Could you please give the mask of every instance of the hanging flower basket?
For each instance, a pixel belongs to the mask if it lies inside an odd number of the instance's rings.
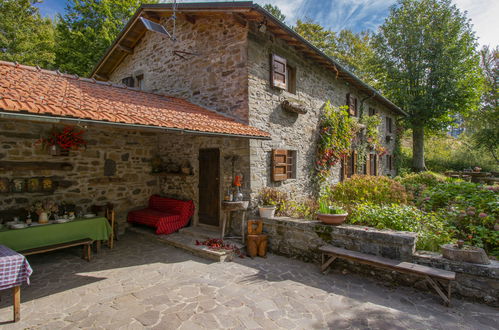
[[[67,126],[60,130],[53,128],[48,138],[40,138],[36,143],[41,143],[44,147],[49,149],[50,154],[54,156],[68,156],[70,149],[77,150],[81,147],[86,147],[87,143],[81,136],[86,132],[82,130],[78,130],[73,126]]]

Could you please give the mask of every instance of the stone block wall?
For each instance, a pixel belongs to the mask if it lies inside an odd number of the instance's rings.
[[[177,19],[176,36],[177,40],[173,41],[157,33],[147,32],[134,49],[133,54],[128,55],[111,75],[110,81],[120,83],[124,77],[143,75],[143,90],[186,99],[192,102],[228,115],[244,122],[248,121],[246,57],[246,43],[247,27],[243,25],[231,15],[215,14],[208,16],[197,16],[194,23],[187,21],[181,14]],[[178,53],[182,56],[175,55],[174,51],[190,52],[196,55]]]
[[[387,115],[393,117],[393,129],[396,130],[396,115],[380,104],[370,99],[360,102],[368,96],[361,94],[345,81],[337,79],[334,73],[325,69],[315,62],[306,58],[300,53],[270,33],[261,33],[252,25],[248,34],[249,120],[250,125],[260,128],[272,134],[272,141],[251,141],[251,170],[254,190],[257,191],[266,186],[274,186],[294,194],[297,198],[306,197],[313,192],[312,180],[319,121],[325,102],[329,100],[335,106],[343,106],[346,102],[346,94],[350,93],[359,99],[358,108],[362,108],[366,115],[369,107],[374,107],[382,117],[381,131],[385,132],[385,119]],[[297,150],[297,173],[296,178],[277,183],[271,182],[271,150],[277,148]],[[296,95],[270,86],[270,56],[274,53],[285,58],[290,66],[296,69]],[[281,108],[280,103],[287,98],[294,99],[304,103],[308,109],[308,113],[304,114],[291,113]],[[332,171],[330,183],[337,183],[340,179],[340,166],[336,166]],[[389,172],[386,166],[386,160],[384,156],[380,163],[381,173],[395,175],[394,171]],[[394,148],[394,141],[384,144],[392,155]]]
[[[453,292],[463,297],[483,302],[495,306],[499,306],[499,262],[494,260],[488,265],[482,265],[453,261],[443,258],[441,254],[415,250],[417,234],[408,232],[402,232],[387,230],[379,230],[362,226],[347,225],[333,226],[323,224],[319,221],[314,221],[279,217],[272,219],[264,219],[264,232],[269,235],[269,250],[274,253],[285,256],[319,264],[321,255],[318,249],[321,245],[329,244],[351,250],[398,260],[406,261],[456,272],[456,280],[453,286]],[[376,278],[389,284],[398,283],[423,289],[428,289],[423,277],[403,274],[339,259],[334,262],[333,269],[339,269],[345,272],[351,272],[362,273]]]
[[[199,162],[198,158],[200,149],[218,148],[220,151],[220,190],[214,193],[219,193],[221,202],[224,195],[228,188],[232,186],[234,175],[242,175],[242,192],[247,199],[251,188],[250,182],[249,169],[249,143],[247,139],[226,137],[213,137],[171,134],[167,134],[162,136],[160,145],[159,154],[165,163],[172,162],[179,164],[186,162],[190,164],[193,171],[191,176],[165,176],[160,178],[160,187],[162,194],[172,197],[184,199],[193,199],[197,210],[199,209],[199,195],[198,191],[199,173]],[[232,166],[232,156],[237,156],[234,162],[234,169]],[[194,224],[198,222],[197,211],[194,218]]]
[[[117,212],[117,219],[121,223],[120,230],[123,230],[127,212],[134,207],[146,205],[149,195],[159,192],[158,178],[151,175],[150,159],[157,147],[155,133],[105,127],[88,126],[85,130],[84,138],[88,143],[87,148],[70,151],[69,156],[52,156],[36,142],[41,137],[47,137],[53,127],[61,128],[65,126],[23,121],[0,120],[0,161],[33,162],[63,162],[72,164],[72,170],[1,170],[0,178],[16,178],[51,177],[58,187],[53,193],[8,193],[0,194],[0,211],[6,214],[13,210],[23,209],[36,200],[51,199],[61,202],[73,203],[84,212],[90,212],[91,205],[104,205],[109,202],[115,205]]]

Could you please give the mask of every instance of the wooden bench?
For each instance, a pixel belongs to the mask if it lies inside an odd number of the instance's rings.
[[[77,246],[83,246],[83,258],[88,261],[90,261],[92,256],[91,248],[94,241],[90,238],[81,239],[69,242],[52,245],[20,251],[18,252],[26,256],[36,254],[48,252],[57,250]]]
[[[444,301],[445,305],[449,306],[451,297],[451,283],[455,278],[455,272],[429,267],[422,265],[406,262],[381,257],[348,250],[328,245],[318,248],[322,255],[322,261],[321,270],[324,274],[327,269],[336,258],[351,260],[360,263],[396,271],[403,273],[423,276],[435,290]],[[439,281],[444,281],[445,285]]]

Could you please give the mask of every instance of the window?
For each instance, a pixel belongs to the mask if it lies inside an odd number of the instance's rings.
[[[386,155],[386,168],[390,171],[394,170],[393,169],[393,156],[391,155]]]
[[[378,160],[378,156],[375,154],[369,154],[368,157],[366,164],[367,166],[367,170],[366,172],[370,175],[377,175],[378,171],[378,163],[377,165]]]
[[[373,116],[376,115],[376,110],[375,108],[369,107],[369,111],[368,114],[369,116]]]
[[[352,151],[348,156],[343,159],[341,165],[342,165],[341,180],[342,181],[353,176],[353,175],[357,173],[357,166],[358,162],[357,157],[357,153],[356,151]]]
[[[393,125],[393,121],[391,117],[386,117],[386,127],[387,133],[392,133]]]
[[[130,87],[134,87],[134,79],[131,75],[130,77],[123,78],[122,80],[122,84],[124,84],[126,86]]]
[[[351,93],[347,93],[346,98],[346,104],[348,107],[348,111],[351,116],[357,116],[357,98],[354,97]]]
[[[271,59],[271,83],[272,87],[282,89],[294,94],[296,93],[296,68],[288,64],[286,59],[275,54],[272,54]]]
[[[143,81],[144,75],[142,74],[135,76],[136,82],[136,87],[141,90],[143,89]]]
[[[296,170],[297,152],[296,150],[274,149],[272,152],[272,181],[284,181],[288,179],[296,179]]]

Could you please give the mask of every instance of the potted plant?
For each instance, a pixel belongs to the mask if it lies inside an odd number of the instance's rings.
[[[282,210],[286,201],[287,197],[285,193],[273,188],[267,188],[262,189],[259,195],[259,214],[261,218],[274,218],[276,211]]]
[[[345,221],[348,214],[342,207],[335,205],[330,205],[325,201],[321,201],[319,204],[319,211],[317,214],[318,219],[322,221],[322,222],[326,224],[339,225]]]
[[[35,212],[38,216],[38,222],[41,224],[48,223],[48,220],[51,214],[54,213],[58,212],[58,205],[53,201],[48,199],[43,201],[38,201],[36,202],[28,208],[28,212],[30,213]]]

